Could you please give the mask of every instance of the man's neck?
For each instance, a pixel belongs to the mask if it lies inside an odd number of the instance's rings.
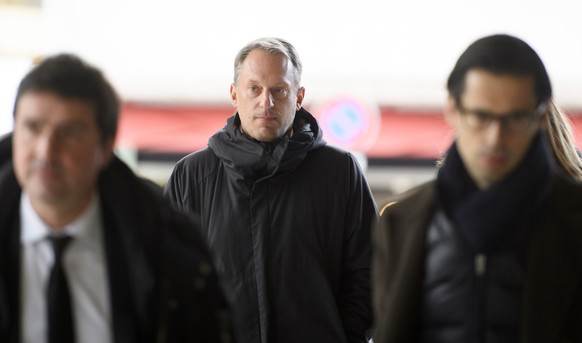
[[[56,232],[60,232],[68,225],[75,221],[87,208],[91,202],[92,194],[89,194],[86,198],[81,201],[76,201],[57,203],[52,202],[36,201],[30,199],[32,207],[45,224]]]

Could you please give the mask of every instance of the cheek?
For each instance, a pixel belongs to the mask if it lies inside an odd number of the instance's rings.
[[[458,135],[457,140],[457,149],[462,159],[466,161],[471,161],[475,159],[478,154],[479,150],[482,145],[479,140],[479,137],[475,135]]]
[[[12,150],[14,162],[19,164],[26,163],[31,160],[35,157],[35,152],[37,148],[36,144],[38,143],[34,140],[23,136],[15,135],[13,138],[13,150]]]
[[[93,160],[93,164],[94,168],[91,169],[101,170],[105,165],[105,159],[103,155],[103,153],[99,152],[100,153],[95,153]]]
[[[91,152],[86,155],[92,157],[92,161],[87,162],[92,165],[93,169],[100,170],[106,166],[110,160],[113,154],[113,145],[112,141],[107,144],[102,145],[99,141],[95,147],[89,151]]]
[[[251,114],[249,113],[241,113],[239,110],[239,114],[241,122],[241,126],[244,128],[248,128],[252,120],[251,118]]]
[[[507,147],[514,147],[513,150],[514,154],[516,157],[520,157],[524,156],[527,152],[533,140],[533,137],[528,137],[526,138],[522,138],[509,143]]]
[[[13,165],[14,171],[18,181],[22,185],[25,180],[30,159],[31,161],[30,155],[27,150],[21,147],[17,147],[19,148],[14,148],[13,153]]]
[[[76,170],[88,170],[95,169],[104,163],[104,155],[102,151],[94,148],[84,147],[78,147],[74,148],[70,148],[66,153],[63,153],[61,162]]]
[[[96,158],[89,157],[85,157],[84,161],[80,159],[74,160],[63,161],[64,168],[67,170],[67,179],[69,184],[75,187],[85,188],[87,185],[91,185],[95,183],[102,168],[100,164]]]
[[[258,107],[258,102],[251,99],[243,99],[239,98],[236,102],[235,106],[237,110],[241,116],[241,120],[243,116],[247,118],[251,116],[256,108]]]

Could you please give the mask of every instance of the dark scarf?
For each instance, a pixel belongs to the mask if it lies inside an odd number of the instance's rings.
[[[237,179],[254,181],[277,174],[279,176],[287,174],[295,170],[309,152],[326,144],[322,137],[322,132],[315,118],[307,111],[302,108],[296,113],[293,125],[293,133],[291,137],[286,135],[272,142],[260,142],[243,134],[240,129],[241,124],[238,112],[229,118],[225,127],[209,139],[209,146],[222,161],[227,171]]]
[[[543,203],[550,189],[552,182],[552,171],[550,159],[546,152],[544,136],[539,133],[534,139],[522,163],[504,179],[485,190],[480,190],[467,172],[454,143],[449,150],[444,164],[438,173],[437,182],[438,193],[445,211],[462,237],[476,253],[487,253],[510,248],[524,248],[527,239],[532,218],[535,212]]]

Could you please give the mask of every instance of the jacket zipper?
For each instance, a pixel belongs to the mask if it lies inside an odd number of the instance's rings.
[[[487,269],[487,256],[484,254],[476,254],[474,260],[474,268],[476,279],[476,308],[477,320],[476,325],[478,342],[484,343],[486,339],[486,334],[485,329],[486,325],[485,321],[486,317],[485,311],[486,311],[485,277]]]

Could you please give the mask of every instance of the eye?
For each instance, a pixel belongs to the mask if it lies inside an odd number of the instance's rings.
[[[490,119],[490,115],[480,111],[473,111],[471,113],[475,120],[479,121],[484,123],[489,121]]]
[[[529,120],[530,116],[526,113],[519,113],[509,116],[509,120],[511,121],[518,122],[523,122]]]
[[[39,133],[41,129],[41,125],[38,121],[32,120],[26,120],[24,123],[24,127],[28,132],[33,133]]]
[[[59,133],[61,137],[71,139],[75,139],[81,136],[83,131],[81,125],[72,124],[71,125],[67,125],[63,127],[59,130]]]
[[[286,95],[287,93],[287,89],[283,87],[276,87],[278,88],[274,88],[272,92],[274,96],[281,97]]]

